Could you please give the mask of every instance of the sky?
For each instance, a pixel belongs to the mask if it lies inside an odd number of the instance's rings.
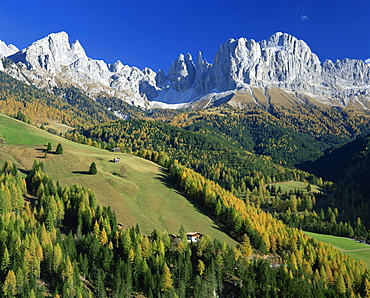
[[[51,33],[63,31],[68,32],[71,43],[78,39],[89,57],[111,63],[120,60],[125,64],[141,68],[148,67],[156,71],[162,68],[166,73],[172,61],[177,59],[180,53],[190,53],[195,60],[199,50],[211,64],[220,45],[232,38],[236,39],[242,37],[258,41],[266,39],[276,32],[285,32],[305,41],[322,62],[327,59],[334,60],[348,58],[365,60],[370,58],[370,0],[338,0],[334,1],[322,0],[272,0],[266,1],[230,0],[224,1],[186,0],[156,0],[37,0],[0,0],[0,39],[7,44],[11,43],[22,49]]]

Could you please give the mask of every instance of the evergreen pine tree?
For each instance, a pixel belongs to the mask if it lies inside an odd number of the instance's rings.
[[[93,175],[97,174],[97,168],[95,162],[92,162],[89,169],[89,174]]]
[[[63,148],[61,143],[58,143],[57,147],[56,148],[56,154],[63,154]]]
[[[0,267],[1,271],[6,272],[6,269],[9,267],[10,263],[11,262],[9,253],[7,248],[6,245],[3,253]]]

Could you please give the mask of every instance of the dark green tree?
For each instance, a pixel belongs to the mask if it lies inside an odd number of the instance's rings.
[[[89,169],[89,174],[93,175],[97,174],[97,168],[95,162],[92,162]]]
[[[58,143],[57,147],[56,148],[56,154],[63,154],[63,148],[61,143]]]
[[[52,146],[50,142],[48,142],[47,146],[47,150],[45,151],[50,152],[52,151]]]

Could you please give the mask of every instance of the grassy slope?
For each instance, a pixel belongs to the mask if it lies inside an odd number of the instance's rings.
[[[351,256],[358,261],[363,260],[369,269],[370,267],[370,246],[366,244],[358,242],[352,239],[340,237],[309,232],[305,232],[307,235],[317,239],[318,240],[332,245],[338,249]]]
[[[75,143],[51,134],[0,114],[0,132],[4,139],[4,145],[0,152],[0,160],[9,160],[15,162],[20,170],[26,171],[30,169],[34,160],[38,159],[44,163],[46,172],[50,174],[53,179],[59,181],[62,186],[77,183],[94,190],[100,203],[104,205],[110,205],[115,211],[117,215],[117,220],[127,226],[133,226],[138,223],[142,231],[148,234],[155,228],[177,234],[182,224],[186,231],[198,231],[208,234],[213,238],[217,238],[233,246],[237,243],[224,233],[220,231],[216,224],[170,186],[166,182],[166,177],[161,167],[149,161],[130,155],[110,152],[92,147]],[[43,151],[46,147],[47,142],[51,142],[54,151],[57,144],[62,143],[65,153],[61,155],[49,154],[45,160]],[[87,174],[90,165],[93,161],[97,164],[98,174],[93,176]],[[119,173],[122,165],[127,169],[126,178],[122,178],[111,173]],[[121,159],[121,163],[115,165],[111,160],[118,155]]]
[[[283,193],[286,192],[293,191],[296,189],[297,189],[304,192],[304,193],[308,193],[307,190],[307,185],[309,184],[299,181],[295,181],[294,180],[285,182],[270,183],[271,185],[275,185],[276,189],[280,188],[278,187],[280,186]],[[321,190],[318,186],[314,185],[311,185],[311,190],[314,192],[320,192]]]

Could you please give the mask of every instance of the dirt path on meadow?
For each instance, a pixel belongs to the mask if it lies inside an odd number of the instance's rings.
[[[370,250],[370,248],[360,248],[362,249],[349,250],[339,249],[343,252],[355,252],[359,251]]]

